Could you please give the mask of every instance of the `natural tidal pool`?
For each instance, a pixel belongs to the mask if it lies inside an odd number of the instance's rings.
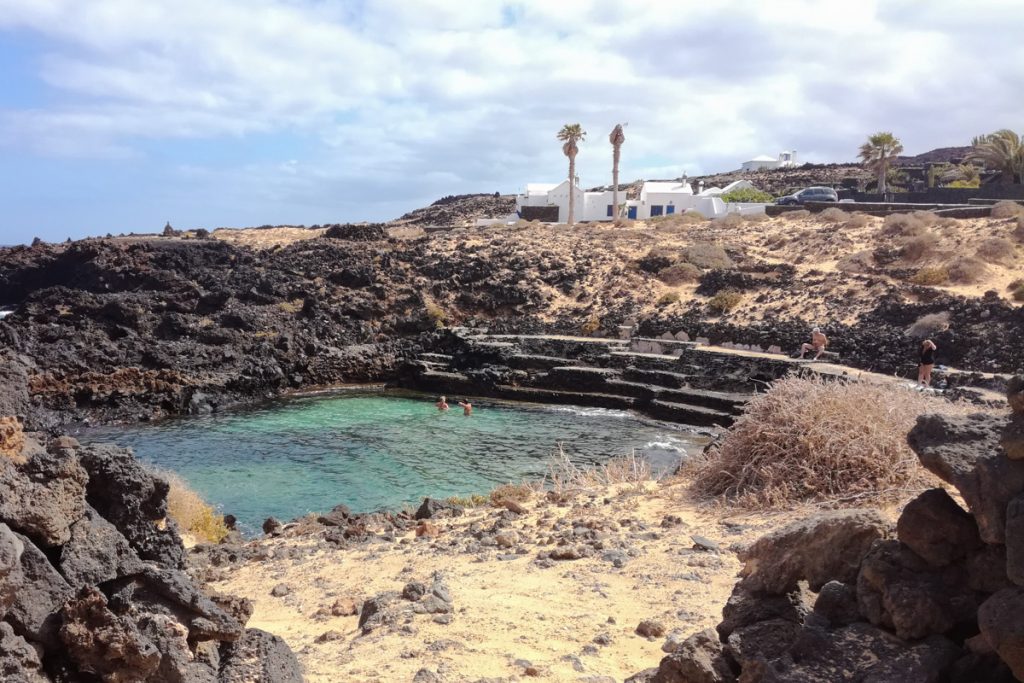
[[[456,404],[445,414],[435,408],[431,397],[380,392],[351,391],[289,398],[238,411],[138,425],[91,429],[79,436],[85,442],[109,441],[132,448],[141,460],[178,473],[209,502],[236,516],[246,531],[255,531],[268,515],[287,521],[309,512],[325,511],[342,502],[359,513],[417,503],[425,496],[443,497],[487,492],[499,484],[543,477],[559,444],[576,465],[594,465],[636,450],[658,471],[673,467],[685,454],[699,452],[709,438],[687,427],[648,421],[626,411],[474,400],[474,413],[467,418]]]

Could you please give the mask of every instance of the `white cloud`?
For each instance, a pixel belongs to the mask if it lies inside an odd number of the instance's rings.
[[[566,121],[580,121],[591,133],[578,159],[585,185],[608,182],[610,163],[606,134],[617,121],[629,121],[622,176],[727,170],[750,156],[795,148],[804,160],[849,160],[864,136],[880,128],[896,131],[910,152],[964,143],[977,132],[1009,126],[1020,129],[1024,16],[1005,0],[931,2],[729,2],[696,4],[665,0],[518,0],[507,2],[371,0],[359,6],[290,0],[90,0],[0,0],[0,29],[45,36],[46,53],[36,75],[52,90],[51,105],[31,110],[0,109],[0,145],[33,154],[116,158],[143,154],[139,148],[154,141],[244,139],[254,134],[299,133],[322,143],[313,153],[284,150],[276,161],[210,172],[239,179],[246,186],[279,183],[267,197],[306,197],[344,187],[336,202],[354,201],[354,192],[392,202],[398,185],[412,203],[438,192],[512,190],[529,180],[558,179],[565,163],[553,133]]]

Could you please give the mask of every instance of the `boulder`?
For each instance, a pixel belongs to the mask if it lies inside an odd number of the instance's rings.
[[[262,683],[302,683],[303,677],[301,668],[294,654],[285,642],[279,637],[258,629],[245,629],[244,634],[238,641],[224,645],[221,649],[221,666],[217,683],[251,683],[255,681]]]
[[[160,654],[160,663],[150,679],[164,683],[217,683],[219,656],[216,649],[204,657],[198,652],[194,652],[188,641],[188,630],[180,623],[172,617],[160,614],[148,614],[139,619],[139,629],[142,635],[154,644]]]
[[[853,582],[856,578],[860,562],[873,543],[887,535],[889,526],[877,511],[852,509],[824,512],[789,525],[760,539],[748,548],[739,552],[738,557],[744,564],[741,574],[745,589],[773,594],[783,594],[795,590],[800,580],[807,580],[812,590],[816,591],[829,581]]]
[[[743,668],[761,659],[772,659],[786,652],[796,641],[802,629],[802,625],[785,619],[770,619],[737,629],[728,637],[726,650],[731,659]]]
[[[716,629],[723,643],[732,632],[739,628],[770,619],[782,619],[796,623],[801,623],[809,610],[803,599],[802,591],[796,590],[784,595],[773,595],[753,592],[743,587],[742,582],[736,584],[722,612],[723,619]]]
[[[1000,444],[1007,456],[1012,460],[1024,460],[1024,415],[1015,415],[1005,427],[1000,438]]]
[[[47,683],[49,679],[43,674],[39,654],[36,649],[23,638],[15,633],[10,624],[0,621],[0,680],[12,683]]]
[[[883,541],[876,544],[863,560],[857,582],[857,596],[861,614],[873,624],[892,629],[902,639],[920,639],[932,634],[943,634],[950,630],[955,624],[972,619],[977,606],[976,594],[968,587],[966,572],[962,566],[954,565],[939,569],[933,567],[907,547],[896,541]]]
[[[14,530],[24,534],[45,547],[52,547],[66,543],[70,538],[70,526],[85,515],[87,474],[73,453],[63,452],[47,453],[33,441],[25,446],[32,453],[23,464],[17,465],[8,458],[0,458],[0,517]]]
[[[1012,412],[1016,415],[1024,415],[1024,376],[1020,375],[1016,375],[1009,380],[1007,384],[1007,399]]]
[[[0,353],[0,416],[9,416],[26,419],[30,410],[31,402],[28,389],[30,375],[34,367],[34,362],[26,356],[19,355],[8,349],[2,349]]]
[[[84,588],[75,599],[69,601],[62,610],[63,623],[60,629],[60,637],[67,654],[82,671],[95,674],[107,681],[146,681],[160,666],[161,655],[154,644],[142,635],[135,624],[127,618],[117,616],[107,608],[107,599],[97,588]]]
[[[1006,576],[1015,584],[1024,586],[1024,493],[1010,500],[1007,506],[1005,534],[1006,564]]]
[[[21,559],[24,549],[24,544],[7,525],[0,522],[0,618],[2,618],[14,598],[15,588],[22,580],[21,571]]]
[[[91,508],[87,508],[85,516],[71,525],[71,539],[60,548],[58,568],[69,584],[76,588],[102,583],[142,571],[142,562],[119,531]]]
[[[330,511],[318,517],[318,522],[326,526],[343,527],[348,525],[352,517],[352,513],[348,507],[344,505],[337,505]]]
[[[424,499],[422,503],[415,513],[415,520],[421,520],[442,517],[447,517],[460,516],[464,514],[464,508],[454,504],[434,499],[428,497]]]
[[[968,588],[986,594],[991,594],[1014,585],[1008,577],[1007,547],[1002,545],[983,545],[972,553],[964,560],[963,565],[967,573]]]
[[[962,558],[982,544],[977,527],[972,516],[961,508],[943,489],[935,488],[924,492],[906,505],[897,523],[897,538],[932,565],[938,567],[944,566]]]
[[[20,422],[14,416],[0,416],[0,457],[4,457],[17,464],[23,464],[25,460],[23,453],[25,442],[25,437]]]
[[[987,543],[1003,543],[1005,538],[1005,515],[1009,501],[1024,491],[1024,461],[1015,461],[1007,458],[999,443],[1001,434],[1006,423],[1005,419],[986,414],[973,414],[964,416],[929,415],[920,417],[908,437],[908,442],[926,468],[958,489],[977,523],[982,540]]]
[[[193,642],[208,640],[233,641],[242,636],[243,625],[202,592],[185,572],[148,565],[119,595],[122,601],[156,612],[175,615],[188,629],[189,640]]]
[[[6,617],[19,635],[50,647],[57,644],[58,611],[74,591],[50,563],[42,551],[26,537],[15,534],[21,545],[20,568],[8,576],[7,583],[11,598]]]
[[[1024,610],[1024,589],[1015,587],[1002,590],[992,595],[979,607],[977,616],[979,629],[988,643],[1012,671],[1019,680],[1024,680]]]
[[[826,619],[831,627],[845,626],[860,620],[861,616],[859,612],[856,589],[854,586],[836,581],[831,581],[823,586],[819,592],[813,608],[814,613]]]
[[[167,567],[179,569],[185,567],[185,552],[173,522],[167,519],[167,497],[169,489],[167,482],[152,475],[136,460],[130,451],[110,444],[94,444],[78,450],[79,457],[89,476],[86,496],[90,505],[121,532],[141,559],[153,561]]]
[[[677,651],[668,655],[661,660],[656,672],[648,678],[639,680],[648,680],[652,683],[730,683],[737,680],[726,658],[722,644],[713,629],[707,629],[691,636],[682,643]]]

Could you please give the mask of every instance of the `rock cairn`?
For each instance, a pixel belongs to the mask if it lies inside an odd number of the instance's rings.
[[[185,571],[185,552],[173,522],[166,519],[168,484],[145,471],[129,451],[110,445],[82,446],[70,437],[54,438],[44,445],[35,435],[22,433],[19,421],[0,417],[0,653],[0,680],[23,683],[132,682],[185,683],[297,682],[303,679],[294,655],[282,639],[244,625],[253,611],[249,600],[205,594]]]
[[[745,564],[718,626],[677,642],[659,666],[632,676],[632,683],[746,683],[834,681],[945,681],[963,683],[1024,680],[1024,377],[1009,382],[1010,419],[990,414],[921,417],[907,439],[924,466],[958,490],[970,513],[941,487],[926,491],[906,505],[893,530],[876,511],[864,510],[832,510],[790,525],[763,538],[738,554]]]

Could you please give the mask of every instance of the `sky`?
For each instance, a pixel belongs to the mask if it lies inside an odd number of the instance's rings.
[[[0,244],[161,230],[166,221],[179,228],[387,220],[448,194],[521,191],[527,182],[559,182],[568,168],[555,134],[563,124],[579,122],[588,133],[576,162],[584,187],[610,183],[611,155],[608,134],[616,123],[627,123],[620,175],[623,181],[728,171],[754,156],[796,149],[799,161],[850,161],[869,133],[891,129],[911,155],[937,147],[969,144],[972,136],[1006,127],[1024,133],[1024,0],[759,1],[599,0],[0,0]]]

